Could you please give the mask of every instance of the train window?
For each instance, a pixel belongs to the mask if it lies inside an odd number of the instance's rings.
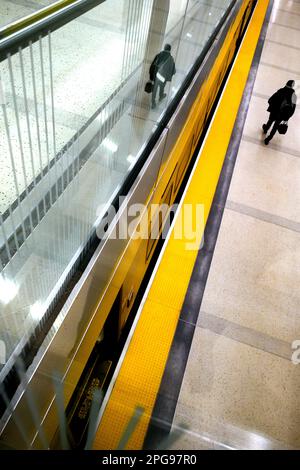
[[[175,187],[175,191],[176,193],[185,173],[187,166],[191,156],[191,152],[193,143],[193,138],[187,143],[186,147],[187,149],[184,156],[183,156],[181,161],[179,164],[176,179]]]
[[[163,216],[160,211],[149,223],[148,234],[148,240],[146,256],[146,261],[147,263],[152,253],[158,239],[158,236],[152,238],[152,233],[161,235],[164,219],[163,221]],[[167,205],[170,207],[172,199],[173,187],[173,177],[175,173],[177,167],[177,163],[170,178],[167,186],[162,196],[160,201],[160,205]]]
[[[199,139],[201,134],[204,127],[205,121],[205,113],[204,113],[202,108],[199,112],[199,115],[201,111],[201,117],[199,119],[197,128],[196,133],[195,141],[197,141],[197,143]]]

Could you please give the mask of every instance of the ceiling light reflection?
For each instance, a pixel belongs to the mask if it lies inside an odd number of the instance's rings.
[[[118,145],[114,142],[108,138],[105,138],[102,143],[102,145],[112,152],[114,153],[117,152],[118,148]]]
[[[37,301],[32,305],[30,307],[30,315],[34,321],[40,321],[44,314],[44,306],[41,302]]]
[[[131,155],[128,155],[127,160],[131,165],[134,161],[135,163],[136,157],[130,154]]]
[[[19,286],[14,282],[10,280],[5,278],[1,275],[0,276],[0,302],[1,302],[5,305],[9,303],[17,295],[19,288]]]

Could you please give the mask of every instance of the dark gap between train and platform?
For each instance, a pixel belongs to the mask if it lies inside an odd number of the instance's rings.
[[[85,444],[88,424],[89,414],[85,412],[84,403],[88,400],[88,407],[91,406],[91,396],[95,382],[102,379],[99,377],[104,374],[105,378],[102,383],[102,391],[104,397],[114,373],[144,295],[165,241],[161,236],[158,241],[142,282],[137,294],[132,308],[120,338],[117,342],[110,338],[108,342],[109,346],[97,343],[90,357],[67,409],[67,413],[70,433],[70,441],[74,448],[83,448]],[[169,407],[169,401],[158,399],[156,406],[156,410],[151,423],[146,441],[146,448],[153,448],[157,447],[161,440],[161,429],[165,436],[169,431],[171,423],[166,431],[159,423],[159,430],[156,423],[162,421],[172,422],[173,415],[175,410],[174,406]],[[181,184],[174,203],[178,205],[181,200],[196,160],[197,156],[206,134],[217,105],[219,101],[232,66],[233,60],[225,75],[211,111],[208,116],[201,136]],[[168,363],[172,367],[166,369],[168,375],[168,379],[163,379],[162,386],[168,388],[171,382],[176,390],[181,383],[182,378],[178,377],[178,369],[182,371],[183,376],[184,369],[178,368],[178,364],[183,364],[182,358],[175,354],[173,358],[171,353]],[[185,355],[187,359],[192,336],[187,341],[184,337],[185,349]],[[152,428],[158,436],[154,445],[148,446],[148,442],[152,442]],[[177,341],[178,335],[182,336],[182,333],[178,330],[175,335],[175,344]],[[114,320],[110,318],[113,314],[109,314],[108,321],[111,327]],[[167,396],[162,387],[159,396]],[[78,415],[85,413],[84,417],[78,420]],[[170,216],[171,222],[175,214],[171,212]],[[107,373],[103,372],[106,363],[107,367]],[[166,420],[165,411],[168,410],[168,417]],[[180,342],[180,349],[182,352],[182,339]],[[193,271],[192,282],[195,275]],[[118,297],[115,302],[118,303]],[[174,363],[170,364],[173,359]],[[175,368],[176,374],[173,373]],[[155,424],[152,423],[154,418]]]
[[[165,372],[145,442],[144,448],[149,449],[157,448],[163,438],[167,436],[170,430],[194,331],[196,320],[196,312],[198,314],[213,251],[223,212],[220,207],[225,204],[235,160],[228,157],[237,153],[248,106],[255,77],[256,71],[252,77],[253,82],[249,81],[248,88],[251,92],[246,94],[246,88],[239,112],[241,118],[237,120],[229,148],[220,178],[219,183],[205,232],[205,248],[199,252],[181,315],[179,324],[175,336]],[[67,409],[67,416],[73,415],[69,420],[70,441],[74,448],[84,448],[86,439],[89,415],[87,411],[83,419],[78,419],[78,415],[84,410],[84,404],[87,399],[91,406],[91,394],[93,390],[93,384],[101,375],[105,377],[102,383],[103,397],[107,390],[122,352],[161,251],[166,241],[160,237],[136,297],[132,308],[120,338],[117,342],[113,339],[108,347],[101,343],[97,343],[91,355]],[[181,199],[212,118],[222,93],[233,63],[234,58],[226,73],[193,156],[189,164],[174,203],[179,203]],[[183,311],[191,312],[193,317],[184,318]],[[114,321],[109,315],[108,322]],[[171,221],[175,214],[171,213]],[[111,348],[111,343],[117,346]],[[105,363],[107,368],[105,372]]]
[[[226,155],[205,230],[203,248],[199,251],[185,298],[181,313],[157,398],[144,444],[144,449],[157,449],[170,433],[180,391],[196,325],[213,256],[223,215],[232,176],[247,114],[265,38],[274,0],[271,0],[256,49],[241,103]],[[231,69],[232,64],[222,84],[222,90]],[[221,90],[215,105],[219,101]]]

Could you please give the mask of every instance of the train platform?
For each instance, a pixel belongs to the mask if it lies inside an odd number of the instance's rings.
[[[159,258],[102,406],[94,445],[94,449],[140,448],[197,449],[296,449],[300,447],[299,435],[300,407],[298,398],[300,389],[299,369],[292,356],[300,333],[299,319],[300,245],[299,223],[300,205],[299,178],[299,110],[293,115],[286,136],[277,134],[266,147],[261,126],[267,119],[268,98],[289,80],[294,79],[299,96],[300,63],[299,58],[299,3],[294,0],[258,1],[252,18],[212,119],[207,135],[199,150],[196,163],[188,181],[171,229]],[[198,228],[198,250],[186,249],[190,240],[174,236],[185,205],[191,205],[195,216],[197,204],[203,207],[203,224]]]

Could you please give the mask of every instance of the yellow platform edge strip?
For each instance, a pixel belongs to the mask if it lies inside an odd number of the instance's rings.
[[[94,442],[94,449],[116,449],[129,421],[137,407],[142,407],[145,411],[127,444],[127,449],[136,450],[142,448],[145,437],[177,325],[179,316],[198,251],[186,251],[184,241],[174,239],[174,232],[176,228],[177,218],[148,295],[142,309],[140,317],[101,420]],[[259,0],[256,7],[217,110],[208,135],[202,148],[200,158],[184,197],[183,203],[204,204],[205,210],[204,218],[206,223],[221,171],[252,62],[268,6],[270,0]]]

